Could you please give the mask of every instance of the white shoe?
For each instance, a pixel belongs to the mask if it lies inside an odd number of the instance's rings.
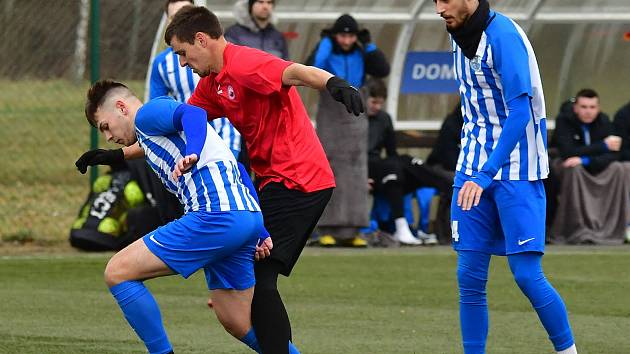
[[[438,243],[437,236],[433,233],[428,234],[424,232],[421,230],[417,230],[417,236],[420,241],[421,241],[423,245],[437,245]]]
[[[403,229],[402,231],[397,230],[394,235],[394,236],[401,244],[406,245],[421,245],[422,243],[423,242],[413,236],[411,232],[407,229]]]

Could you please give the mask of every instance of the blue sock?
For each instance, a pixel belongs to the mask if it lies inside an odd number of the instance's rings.
[[[125,281],[110,288],[110,291],[118,303],[128,322],[138,335],[143,341],[149,353],[165,354],[172,351],[172,347],[168,339],[163,325],[159,308],[154,298],[141,281]]]
[[[486,287],[490,255],[484,253],[469,251],[458,251],[458,267],[457,271],[460,300],[460,322],[463,345],[465,354],[481,354],[485,353],[485,347],[488,331],[488,312],[486,294]]]
[[[259,354],[261,354],[262,353],[259,345],[257,339],[253,326],[248,333],[243,337],[240,340],[249,347],[255,351]],[[293,343],[289,341],[288,345],[289,349],[289,354],[300,354],[300,353],[297,348],[293,345]]]
[[[542,253],[528,252],[508,256],[508,261],[516,282],[523,293],[527,296],[537,313],[539,318],[547,332],[552,343],[556,351],[560,351],[568,348],[574,344],[574,341],[568,319],[567,313],[564,302],[558,293],[547,280],[543,273],[541,264]]]

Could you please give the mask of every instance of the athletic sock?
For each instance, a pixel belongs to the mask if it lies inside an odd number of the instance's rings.
[[[289,354],[288,343],[291,339],[291,330],[289,318],[277,288],[277,278],[280,271],[283,267],[281,263],[271,259],[267,259],[256,263],[255,267],[256,281],[252,303],[252,323],[255,330],[262,353],[267,354]]]
[[[165,354],[172,351],[172,347],[167,337],[163,324],[159,308],[154,298],[141,281],[125,281],[110,288],[110,291],[116,300],[124,315],[128,322],[144,343],[150,354]]]
[[[527,252],[508,256],[508,260],[515,279],[519,287],[528,298],[535,310],[557,352],[560,352],[574,345],[574,341],[565,305],[557,291],[553,288],[544,275],[541,264],[542,254],[531,252]]]
[[[257,340],[254,328],[251,328],[248,332],[244,337],[240,338],[240,341],[259,354],[261,354],[262,353]]]
[[[486,293],[486,285],[490,255],[484,253],[469,251],[458,251],[458,268],[457,272],[460,298],[460,318],[462,341],[465,354],[481,354],[485,353],[485,348],[488,331],[488,313]]]
[[[257,339],[254,328],[251,328],[249,332],[242,338],[240,340],[250,348],[260,354],[262,353],[259,345]],[[293,343],[289,341],[288,346],[289,354],[300,354],[300,353]]]
[[[577,354],[577,350],[575,344],[572,345],[572,346],[566,349],[556,352],[559,354]]]

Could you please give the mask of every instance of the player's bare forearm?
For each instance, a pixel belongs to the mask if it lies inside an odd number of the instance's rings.
[[[122,148],[125,160],[128,160],[142,158],[145,156],[143,149],[140,147],[138,143],[136,143],[130,146],[126,146]]]
[[[289,86],[306,86],[314,89],[321,90],[325,89],[327,81],[333,76],[331,73],[316,67],[303,65],[298,63],[293,63],[284,70],[282,77],[282,84]]]

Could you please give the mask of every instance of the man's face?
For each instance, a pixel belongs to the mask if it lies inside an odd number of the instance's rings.
[[[205,45],[197,37],[202,34],[199,31],[196,36],[193,44],[184,41],[180,41],[175,35],[171,40],[171,45],[175,53],[179,55],[179,60],[182,67],[187,66],[191,68],[193,72],[197,73],[200,77],[204,77],[210,75],[211,58],[209,54],[209,48]],[[205,35],[206,39],[210,38]]]
[[[346,51],[350,50],[357,41],[357,35],[353,33],[338,33],[334,35],[334,37],[338,45],[345,51]]]
[[[191,6],[193,5],[191,1],[186,0],[184,1],[180,1],[168,4],[167,14],[167,18],[169,23],[178,11],[182,8],[186,6]]]
[[[367,112],[368,116],[372,116],[375,115],[382,110],[385,100],[383,97],[371,97],[371,96],[367,98]]]
[[[445,21],[447,29],[450,31],[459,29],[474,12],[478,4],[478,0],[434,0],[436,11]]]
[[[257,0],[252,6],[251,11],[251,15],[257,20],[264,21],[268,21],[271,16],[273,8],[273,0]]]
[[[589,124],[593,122],[597,117],[600,112],[599,100],[598,97],[589,98],[587,97],[579,97],[574,104],[573,108],[578,118],[582,123]]]
[[[118,100],[114,103],[107,103],[99,107],[95,113],[96,127],[105,137],[108,142],[120,144],[125,146],[129,146],[133,144],[137,141],[132,118],[128,116],[129,112],[126,105],[122,101]]]

